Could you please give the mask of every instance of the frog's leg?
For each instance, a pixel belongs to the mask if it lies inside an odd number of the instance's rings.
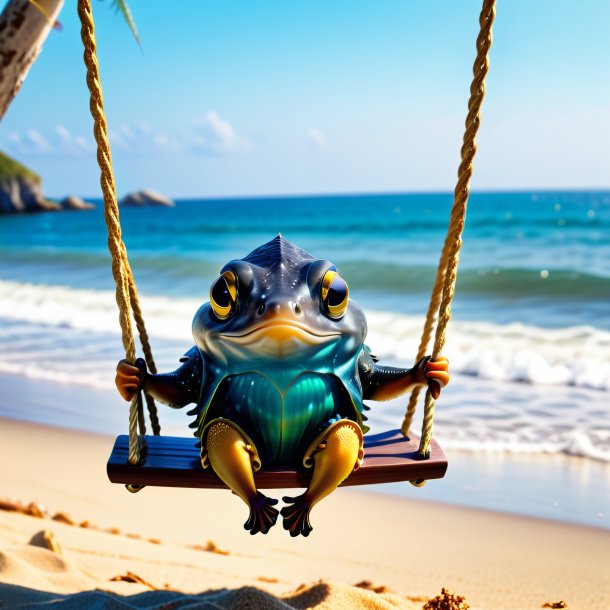
[[[309,514],[314,505],[334,491],[352,472],[360,466],[363,458],[363,436],[360,427],[354,422],[345,418],[335,423],[322,434],[317,437],[306,452],[303,462],[306,467],[313,467],[313,474],[309,485],[304,494],[295,498],[287,497],[282,498],[288,505],[281,510],[284,528],[289,531],[291,536],[295,537],[299,535],[308,536],[312,529],[309,520]]]
[[[205,469],[209,463],[222,481],[247,504],[250,510],[250,515],[244,526],[253,535],[259,532],[266,534],[276,522],[278,517],[278,510],[273,507],[278,501],[267,497],[257,490],[254,481],[253,472],[261,467],[261,463],[254,445],[245,433],[236,424],[226,419],[215,419],[207,425],[202,434],[202,465]]]

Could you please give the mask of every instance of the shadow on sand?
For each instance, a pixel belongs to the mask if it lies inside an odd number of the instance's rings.
[[[49,608],[65,610],[80,610],[84,609],[105,610],[126,610],[130,609],[167,610],[185,609],[192,610],[302,610],[314,608],[325,600],[330,592],[330,586],[324,583],[319,583],[309,587],[303,587],[281,599],[269,593],[254,587],[247,586],[236,589],[219,589],[206,591],[199,594],[191,594],[170,590],[149,591],[134,595],[124,596],[99,589],[68,595],[41,591],[25,587],[7,584],[0,584],[0,604],[3,609],[34,608]]]

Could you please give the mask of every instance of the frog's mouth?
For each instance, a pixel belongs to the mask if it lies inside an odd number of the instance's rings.
[[[258,353],[264,353],[278,357],[287,356],[297,351],[301,351],[306,347],[314,347],[327,343],[331,340],[340,336],[340,332],[325,332],[314,330],[296,321],[280,319],[261,324],[243,333],[237,334],[223,333],[222,337],[244,348],[254,350]]]

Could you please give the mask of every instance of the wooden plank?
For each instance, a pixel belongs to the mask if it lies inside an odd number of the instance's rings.
[[[225,488],[224,484],[211,469],[202,470],[195,438],[158,436],[146,436],[146,447],[142,464],[138,466],[132,466],[127,462],[128,450],[128,435],[122,435],[117,438],[107,466],[108,477],[112,483],[157,486],[199,488]],[[365,459],[360,469],[353,473],[342,485],[347,486],[406,481],[412,480],[442,478],[447,470],[447,459],[439,445],[433,439],[430,460],[421,460],[417,451],[420,439],[414,435],[407,439],[397,429],[381,433],[365,435]],[[307,487],[312,471],[304,468],[275,467],[262,469],[254,475],[258,489]]]

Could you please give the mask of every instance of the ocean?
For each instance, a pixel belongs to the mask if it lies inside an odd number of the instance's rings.
[[[540,458],[539,465],[569,455],[568,468],[596,470],[598,483],[580,482],[580,507],[558,517],[610,528],[610,203],[610,192],[502,192],[471,195],[451,324],[445,354],[451,360],[452,382],[439,400],[434,432],[446,451],[468,456],[469,464],[509,459],[508,472],[516,473],[525,456]],[[208,297],[209,286],[225,262],[242,256],[279,233],[313,255],[333,261],[350,286],[350,295],[366,311],[369,328],[367,343],[384,363],[412,365],[453,201],[450,194],[383,194],[178,201],[175,208],[122,209],[121,214],[124,235],[159,368],[172,371],[179,357],[191,346],[190,325],[194,312]],[[93,212],[0,217],[0,372],[4,384],[12,378],[27,379],[31,386],[84,389],[112,390],[116,362],[122,355],[116,306],[101,203]],[[0,415],[115,434],[127,431],[125,408],[118,396],[107,412],[91,417],[80,408],[55,409],[27,402],[18,408],[0,399]],[[406,401],[399,400],[373,406],[369,417],[374,428],[399,427]],[[171,434],[189,434],[185,414],[162,408],[160,421]],[[534,508],[521,511],[549,516]],[[121,430],[115,428],[119,418],[125,421]],[[541,478],[551,479],[546,466]]]

